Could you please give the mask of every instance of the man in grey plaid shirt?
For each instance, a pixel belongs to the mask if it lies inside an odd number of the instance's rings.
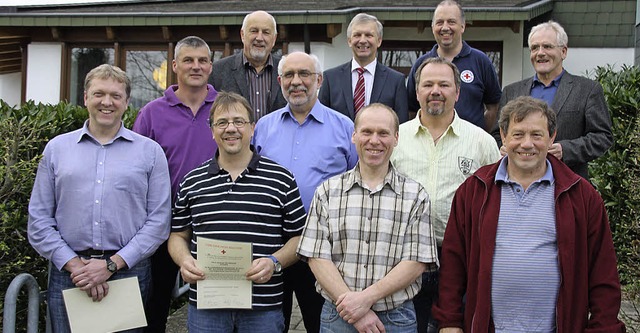
[[[434,233],[429,219],[430,203],[428,194],[420,184],[398,173],[390,162],[390,156],[398,141],[398,119],[394,111],[385,105],[375,103],[364,108],[357,114],[352,139],[360,159],[355,168],[341,175],[331,178],[320,185],[316,191],[309,211],[306,225],[297,252],[302,260],[307,260],[317,280],[316,288],[325,299],[322,315],[321,331],[346,332],[416,332],[415,311],[411,300],[420,288],[420,276],[426,270],[435,270],[438,266]]]

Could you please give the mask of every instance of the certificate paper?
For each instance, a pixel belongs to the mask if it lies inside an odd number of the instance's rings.
[[[245,274],[251,267],[252,259],[252,243],[224,241],[198,237],[197,242],[197,266],[204,271],[205,279],[197,281],[197,309],[219,309],[223,308],[244,309],[252,309],[252,282],[246,279]]]
[[[69,320],[71,331],[75,333],[79,332],[106,333],[147,326],[140,290],[137,277],[132,277],[118,280],[108,281],[109,288],[107,296],[99,302],[93,302],[92,298],[88,296],[86,292],[76,288],[68,289],[62,291],[63,297]]]

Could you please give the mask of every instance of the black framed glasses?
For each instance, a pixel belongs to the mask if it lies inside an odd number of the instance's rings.
[[[237,128],[243,128],[246,124],[250,123],[249,122],[242,119],[236,119],[232,121],[229,121],[225,119],[217,121],[213,124],[215,128],[221,129],[225,129],[230,125],[228,124],[232,124]]]

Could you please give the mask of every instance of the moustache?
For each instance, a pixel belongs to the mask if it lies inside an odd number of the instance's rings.
[[[297,86],[295,87],[290,87],[288,90],[289,93],[296,92],[307,92],[308,90],[308,89],[304,87]]]
[[[433,101],[445,101],[445,98],[443,97],[434,97],[430,98],[427,100],[428,102]]]

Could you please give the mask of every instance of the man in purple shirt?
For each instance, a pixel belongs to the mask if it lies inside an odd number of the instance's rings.
[[[174,203],[181,179],[190,171],[212,157],[216,148],[209,124],[210,110],[217,95],[216,90],[207,81],[212,71],[211,52],[205,41],[195,36],[189,36],[179,41],[175,48],[175,58],[172,65],[178,81],[177,85],[170,86],[162,97],[150,102],[141,109],[133,127],[134,131],[150,138],[159,143],[165,152],[168,161],[171,180],[171,196]],[[170,304],[171,292],[176,280],[178,269],[169,256],[166,241],[156,252],[152,258],[153,289],[148,306],[147,316],[148,326],[146,332],[164,332]]]
[[[47,144],[40,162],[29,205],[28,240],[37,252],[51,261],[54,266],[49,273],[49,285],[47,297],[53,332],[70,332],[69,323],[61,290],[79,287],[97,302],[108,296],[108,281],[137,276],[143,300],[150,287],[150,257],[159,245],[168,238],[171,215],[168,168],[166,159],[160,146],[151,140],[124,128],[121,120],[129,101],[131,88],[129,79],[121,69],[107,64],[95,68],[86,75],[84,99],[90,117],[81,129],[55,137]]]
[[[348,117],[321,104],[318,99],[318,89],[322,83],[322,69],[317,57],[300,52],[295,52],[281,58],[278,68],[279,80],[283,94],[288,103],[285,107],[261,118],[256,125],[254,136],[254,144],[257,152],[272,159],[290,170],[296,178],[305,210],[308,211],[311,200],[318,185],[332,176],[342,173],[354,167],[358,160],[357,153],[351,139],[354,130],[353,123]],[[300,262],[285,270],[285,327],[289,324],[291,292],[295,291],[301,310],[306,330],[310,332],[319,332],[320,316],[324,300],[315,290],[315,278],[306,263]]]

